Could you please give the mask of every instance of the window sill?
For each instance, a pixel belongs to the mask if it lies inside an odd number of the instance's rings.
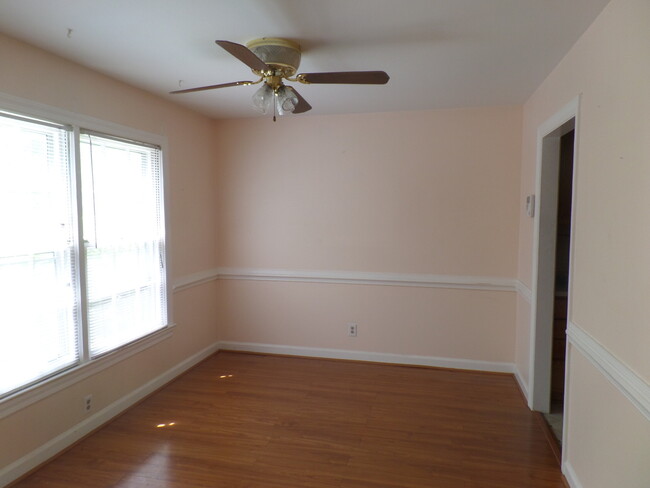
[[[67,388],[82,380],[114,365],[147,349],[169,338],[173,335],[175,325],[172,324],[142,339],[129,344],[115,351],[93,360],[66,370],[40,383],[0,400],[0,420],[32,404]]]

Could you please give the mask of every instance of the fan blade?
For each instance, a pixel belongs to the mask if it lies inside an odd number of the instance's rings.
[[[306,112],[312,109],[311,105],[299,94],[295,88],[291,87],[293,91],[293,92],[298,99],[298,103],[293,111],[294,114],[298,114]]]
[[[179,94],[195,92],[228,87],[235,86],[249,85],[254,84],[254,82],[248,81],[236,81],[238,82],[233,82],[221,84],[213,85],[198,87],[187,89],[178,90],[170,92],[170,94]]]
[[[319,84],[386,84],[390,77],[383,71],[355,71],[351,72],[336,72],[306,73],[297,75],[298,80],[308,83]]]
[[[246,47],[243,45],[228,41],[222,40],[215,40],[216,44],[218,45],[252,69],[259,71],[267,71],[271,68],[265,63]]]

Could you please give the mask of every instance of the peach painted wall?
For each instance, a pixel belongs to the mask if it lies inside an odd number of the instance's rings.
[[[349,271],[513,278],[516,274],[521,119],[520,106],[413,112],[315,117],[284,117],[273,123],[270,118],[217,123],[215,129],[221,154],[219,165],[219,265],[226,268]],[[507,292],[429,289],[356,285],[237,282],[228,280],[219,283],[224,339],[310,347],[321,347],[509,362],[514,362],[515,293]],[[345,323],[359,321],[359,336],[351,342],[345,333]]]
[[[188,274],[216,266],[216,242],[214,174],[215,148],[212,143],[212,128],[211,121],[144,92],[115,81],[95,72],[0,34],[0,93],[57,108],[167,137],[169,150],[166,155],[169,171],[172,281]],[[93,410],[98,411],[135,390],[216,341],[218,337],[217,312],[214,302],[215,284],[211,283],[174,294],[173,300],[176,328],[172,337],[103,371],[0,420],[0,469],[27,454],[88,417],[81,407],[84,395],[93,394]]]
[[[219,302],[222,315],[222,340],[240,342],[362,351],[368,352],[510,363],[514,362],[514,293],[509,292],[337,284],[243,281],[219,281]],[[349,322],[358,323],[358,337],[348,337],[345,326]]]
[[[345,270],[515,277],[516,265],[521,111],[516,107],[318,117],[286,117],[274,123],[269,119],[230,121],[216,125],[221,155],[219,220],[220,224],[219,257],[220,266]]]
[[[524,117],[522,199],[535,188],[534,175],[537,127],[575,97],[581,94],[580,124],[577,143],[575,212],[576,224],[574,240],[575,258],[573,265],[573,311],[571,319],[586,330],[643,377],[650,380],[650,356],[646,345],[650,342],[650,330],[647,326],[650,258],[650,227],[643,225],[648,218],[650,194],[647,190],[650,179],[650,147],[648,143],[650,103],[650,91],[645,80],[650,77],[647,48],[650,37],[650,4],[643,0],[617,0],[612,2],[525,106]],[[529,285],[532,267],[532,225],[527,218],[522,218],[520,244],[520,280]]]
[[[582,487],[587,488],[613,487],[638,488],[647,488],[650,484],[650,423],[630,401],[626,398],[579,352],[574,350],[570,355],[571,385],[571,400],[569,406],[568,439],[566,447],[568,451],[567,458]]]
[[[650,382],[650,301],[650,253],[650,117],[650,3],[646,0],[613,0],[524,106],[523,127],[523,157],[521,199],[535,190],[536,129],[574,98],[581,95],[577,137],[574,248],[569,320],[588,334],[646,385]],[[608,383],[590,362],[577,358],[569,374],[569,444],[568,460],[585,486],[594,488],[612,486],[648,487],[650,482],[646,465],[650,449],[647,420],[641,415],[629,416],[630,405],[623,406],[628,400]],[[532,221],[522,216],[520,228],[519,279],[530,286],[532,263]],[[517,365],[523,369],[529,360],[526,340],[518,340]],[[530,332],[528,318],[523,313],[518,322],[518,336],[527,337]],[[607,422],[611,435],[601,436],[601,422]],[[611,455],[615,445],[625,453],[616,457],[616,466]],[[613,405],[612,411],[607,413],[597,410],[599,405]]]

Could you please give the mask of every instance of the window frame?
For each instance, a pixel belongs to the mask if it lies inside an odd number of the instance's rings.
[[[79,300],[77,304],[81,320],[79,334],[79,360],[75,365],[51,374],[12,392],[0,399],[0,419],[5,417],[103,370],[108,368],[171,337],[175,327],[173,319],[173,292],[170,269],[171,242],[169,192],[168,142],[166,137],[108,121],[67,111],[62,109],[0,93],[0,111],[23,118],[71,128],[69,135],[71,185],[74,201],[72,218],[75,228],[74,252],[78,265],[77,288]],[[167,322],[162,328],[96,357],[91,359],[88,345],[85,284],[86,280],[85,248],[81,243],[82,229],[80,136],[82,131],[160,148],[161,153],[162,203],[163,222],[165,227],[164,238],[164,263]]]
[[[80,356],[91,360],[95,360],[129,344],[140,340],[166,327],[167,325],[117,346],[97,352],[93,352],[92,341],[90,336],[92,327],[90,313],[93,304],[87,295],[91,288],[89,284],[91,274],[87,268],[88,264],[88,253],[91,248],[80,242],[76,249],[80,254],[81,263],[80,270],[81,277],[79,281],[84,296],[80,298],[81,308],[79,312],[83,322],[83,334],[80,338],[79,344],[82,349]],[[170,295],[167,256],[167,226],[165,220],[167,209],[165,202],[166,193],[164,187],[165,180],[163,155],[161,146],[142,141],[136,141],[79,127],[79,137],[73,136],[78,149],[83,144],[82,137],[86,136],[99,138],[105,141],[114,141],[120,144],[136,145],[141,148],[153,149],[159,151],[160,173],[159,177],[160,183],[159,187],[162,192],[162,197],[159,210],[162,214],[161,222],[164,227],[165,231],[160,238],[162,263],[165,271],[162,276],[165,283],[165,315],[169,322],[169,311],[167,303]],[[83,187],[82,153],[80,149],[75,160],[78,165],[75,174],[76,178],[78,219],[82,219],[82,212],[84,208]],[[84,232],[82,220],[78,220],[77,228],[80,239]]]

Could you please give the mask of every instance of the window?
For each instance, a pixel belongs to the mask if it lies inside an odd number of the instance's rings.
[[[81,161],[83,232],[86,260],[89,353],[94,357],[159,329],[166,321],[166,290],[164,270],[164,227],[162,218],[160,149],[85,133],[81,137]]]
[[[0,398],[75,366],[88,362],[167,326],[167,300],[164,217],[161,152],[160,147],[0,112],[0,341]],[[79,147],[78,157],[74,157],[73,147]]]
[[[79,336],[78,289],[76,281],[77,261],[73,249],[74,233],[70,167],[69,160],[69,128],[44,124],[3,116],[0,120],[0,285],[0,324],[2,331],[0,347],[0,394],[13,390],[77,363],[79,359],[78,340]]]

